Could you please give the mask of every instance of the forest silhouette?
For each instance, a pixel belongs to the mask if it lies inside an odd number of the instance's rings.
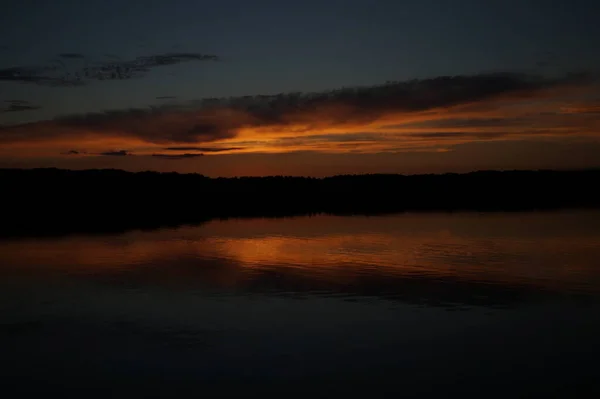
[[[341,175],[323,178],[281,176],[257,177],[212,178],[197,174],[146,172],[129,172],[115,169],[71,170],[44,168],[40,169],[0,169],[0,178],[3,188],[4,217],[0,229],[0,236],[6,237],[59,235],[71,233],[101,233],[202,223],[209,220],[243,217],[281,217],[318,214],[351,215],[369,215],[413,211],[523,211],[568,208],[600,208],[600,193],[593,182],[600,181],[600,170],[553,171],[549,170],[527,171],[480,171],[462,174],[434,174],[412,175],[387,174]]]

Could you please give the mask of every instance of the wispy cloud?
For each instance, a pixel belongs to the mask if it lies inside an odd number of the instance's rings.
[[[7,105],[3,107],[0,107],[0,113],[18,112],[36,110],[41,108],[41,107],[33,104],[28,101],[22,100],[6,100]]]
[[[473,140],[484,139],[488,139],[488,140],[510,136],[510,133],[500,132],[486,132],[482,133],[472,132],[425,132],[421,133],[413,133],[409,136],[412,137],[427,139],[458,139],[456,138]]]
[[[190,151],[209,152],[213,153],[240,150],[244,147],[191,147],[182,146],[178,147],[167,147],[162,150],[169,151]]]
[[[81,155],[86,154],[86,152],[72,149],[70,150],[68,150],[61,153],[63,155]]]
[[[594,102],[589,104],[585,104],[569,105],[561,108],[559,112],[566,114],[593,114],[600,115],[600,102]]]
[[[116,151],[108,151],[99,153],[96,155],[107,156],[117,156],[119,157],[124,156],[128,156],[133,155],[130,151],[124,150],[120,150]]]
[[[54,74],[58,69],[58,65],[48,65],[46,66],[19,66],[0,69],[0,81],[35,84],[53,86],[61,85],[64,86],[68,86],[70,82],[59,76],[55,76]]]
[[[35,84],[39,85],[64,87],[81,86],[93,81],[116,80],[126,80],[144,76],[154,68],[189,62],[208,61],[219,61],[219,56],[196,53],[184,53],[186,52],[156,54],[138,57],[129,60],[125,60],[113,55],[110,60],[93,60],[80,53],[65,52],[58,54],[56,59],[48,62],[44,65],[32,66],[19,66],[0,69],[0,81]]]
[[[355,151],[375,152],[401,149],[426,148],[437,151],[443,146],[472,141],[514,139],[542,135],[598,134],[600,130],[598,119],[588,101],[566,109],[565,105],[574,104],[572,96],[597,90],[595,77],[590,74],[573,74],[557,77],[549,77],[511,73],[493,73],[476,75],[450,76],[401,82],[393,82],[367,87],[345,88],[321,92],[247,96],[231,98],[208,98],[184,104],[117,110],[59,117],[51,120],[0,128],[0,143],[60,141],[61,145],[86,146],[91,142],[97,147],[110,141],[121,148],[133,148],[137,154],[149,155],[158,151],[198,151],[204,153],[312,151],[343,152],[351,148]],[[161,61],[150,61],[156,65],[176,61],[168,57]]]
[[[166,154],[156,153],[151,155],[154,157],[158,157],[159,158],[175,160],[182,159],[187,159],[201,157],[205,155],[201,153],[195,153],[173,154]]]

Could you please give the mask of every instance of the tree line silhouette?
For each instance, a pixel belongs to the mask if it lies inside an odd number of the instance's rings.
[[[281,176],[257,177],[211,178],[198,174],[143,172],[136,173],[113,169],[79,170],[45,169],[0,169],[0,178],[3,188],[4,217],[0,229],[1,236],[50,235],[74,232],[110,232],[138,228],[142,229],[200,223],[215,218],[248,217],[279,217],[325,213],[341,215],[367,215],[411,211],[517,211],[568,208],[600,208],[600,193],[593,183],[600,180],[600,170],[558,171],[482,171],[463,174],[438,174],[410,175],[388,174],[342,175],[323,178]]]

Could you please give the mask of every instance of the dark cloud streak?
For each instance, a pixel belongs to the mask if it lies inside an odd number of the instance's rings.
[[[120,150],[118,151],[109,151],[96,154],[96,155],[109,156],[129,156],[133,155],[132,153],[126,150]]]
[[[59,66],[53,65],[48,66],[26,67],[15,67],[0,69],[0,81],[10,82],[25,83],[52,86],[66,86],[75,85],[59,77],[48,76],[48,74],[57,70]]]
[[[210,152],[214,152],[212,153],[220,152],[240,150],[244,148],[242,147],[224,147],[220,148],[214,147],[165,147],[167,148],[163,148],[163,150],[168,151],[189,151]]]
[[[67,60],[80,60],[84,61],[83,65],[78,65],[68,68],[59,58],[45,66],[20,66],[0,69],[0,81],[4,81],[60,87],[68,87],[85,85],[91,81],[116,80],[126,80],[145,76],[151,69],[162,66],[174,65],[187,62],[202,61],[218,61],[219,57],[215,55],[209,55],[197,53],[170,53],[141,56],[131,60],[122,60],[117,57],[110,61],[91,62],[81,53],[59,53],[58,57]]]
[[[4,113],[19,112],[35,110],[40,109],[41,107],[24,100],[6,100],[5,102],[9,103],[8,107],[0,108],[0,113]]]
[[[427,132],[425,133],[416,133],[410,134],[411,137],[415,137],[429,139],[450,139],[457,138],[480,139],[488,139],[504,137],[510,135],[509,133],[501,132],[439,132]]]
[[[175,154],[163,154],[157,153],[151,155],[154,157],[173,160],[195,158],[204,156],[204,154],[200,153],[195,153]]]

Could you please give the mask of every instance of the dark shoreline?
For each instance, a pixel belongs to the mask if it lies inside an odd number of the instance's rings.
[[[210,220],[247,217],[283,217],[322,214],[343,215],[372,215],[408,212],[454,212],[465,211],[486,212],[600,208],[600,190],[595,186],[600,180],[600,170],[556,171],[482,171],[463,174],[413,175],[351,175],[315,178],[275,176],[269,177],[212,178],[196,174],[145,172],[134,173],[111,169],[74,171],[48,168],[44,169],[0,169],[0,180],[4,215],[0,228],[0,238],[57,236],[75,233],[99,234],[199,224]]]

